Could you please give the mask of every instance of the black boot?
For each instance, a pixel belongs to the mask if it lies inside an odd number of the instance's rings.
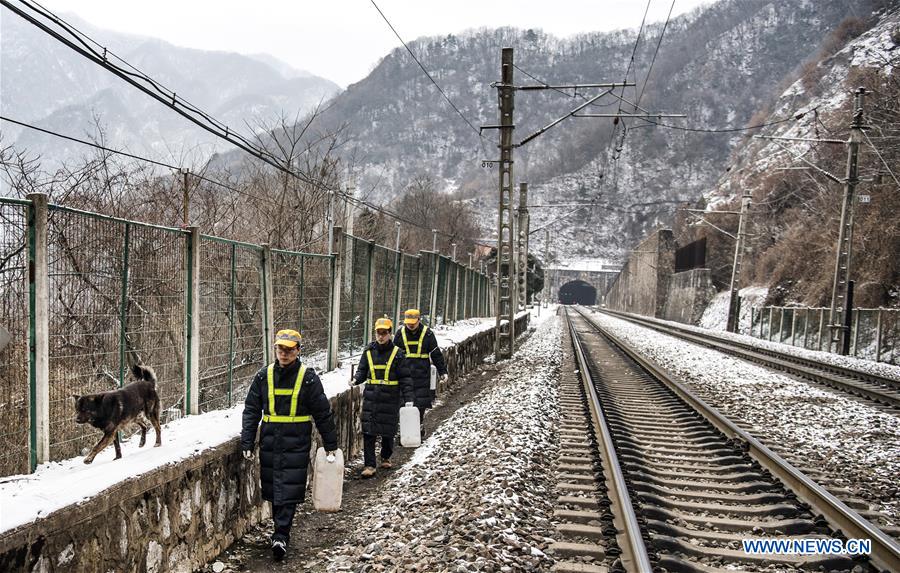
[[[276,539],[272,541],[272,546],[271,546],[273,558],[276,561],[281,561],[285,557],[287,550],[287,546],[286,542],[280,539]]]

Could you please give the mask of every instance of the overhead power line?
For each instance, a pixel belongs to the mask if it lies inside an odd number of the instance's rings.
[[[635,106],[636,110],[638,108],[648,82],[664,36],[675,4],[675,0],[672,0],[668,14],[658,39],[657,45],[653,55],[641,90],[636,100]]]
[[[184,168],[163,162],[112,148],[90,141],[63,134],[36,126],[4,116],[0,116],[0,120],[15,124],[36,131],[62,139],[70,141],[97,149],[105,152],[126,157],[173,170],[178,171]],[[222,182],[215,180],[203,175],[191,172],[191,176],[222,188],[258,201],[263,201],[263,199],[257,196]]]
[[[372,4],[387,24],[391,30],[423,72],[437,89],[448,103],[471,129],[481,138],[483,138],[482,133],[471,123],[454,103],[442,87],[436,81],[414,53],[402,38],[381,9],[377,5],[374,0],[370,0]]]
[[[229,142],[245,152],[282,172],[316,188],[342,197],[348,201],[365,206],[403,222],[428,231],[432,229],[404,218],[387,209],[357,198],[300,172],[294,171],[283,164],[269,152],[251,142],[211,116],[136,68],[129,63],[33,0],[19,0],[25,6],[49,20],[67,32],[71,39],[45,24],[7,0],[0,0],[2,5],[81,55],[102,67],[214,135]],[[107,148],[111,152],[174,169],[180,168],[149,159]],[[96,147],[92,142],[48,132],[55,135]],[[127,69],[110,62],[111,57],[121,62]],[[222,185],[212,179],[208,181],[213,184]],[[452,237],[451,234],[440,232],[444,236]]]
[[[203,129],[231,143],[237,147],[281,171],[312,185],[326,190],[330,190],[327,186],[304,173],[292,170],[286,166],[268,151],[252,142],[163,85],[98,43],[66,21],[32,0],[19,0],[21,4],[58,26],[65,34],[49,26],[24,10],[15,5],[9,0],[0,0],[1,4],[71,49],[112,73]],[[113,59],[123,63],[125,67],[116,64]]]

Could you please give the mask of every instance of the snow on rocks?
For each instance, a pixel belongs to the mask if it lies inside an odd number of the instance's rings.
[[[488,387],[471,402],[462,406],[431,435],[391,481],[386,482],[372,506],[356,519],[356,533],[324,555],[327,571],[536,571],[548,571],[554,560],[544,554],[555,532],[552,524],[554,481],[550,461],[556,458],[555,434],[558,366],[561,360],[559,320],[554,318],[536,330]]]
[[[595,319],[679,379],[688,384],[708,403],[732,419],[752,426],[768,445],[778,444],[791,452],[791,459],[802,460],[804,466],[813,467],[852,490],[854,496],[866,500],[873,509],[883,511],[896,522],[900,520],[900,490],[896,478],[900,470],[900,419],[871,405],[857,401],[837,391],[826,389],[672,337],[607,315],[595,314]]]

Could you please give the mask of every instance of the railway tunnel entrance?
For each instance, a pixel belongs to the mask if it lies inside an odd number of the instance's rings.
[[[562,285],[559,289],[559,304],[566,304],[596,305],[596,288],[587,282],[580,280],[573,280]]]

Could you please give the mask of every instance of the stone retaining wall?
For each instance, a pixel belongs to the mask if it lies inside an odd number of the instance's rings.
[[[672,275],[668,289],[668,294],[662,318],[687,324],[697,324],[702,315],[705,308],[716,292],[712,282],[710,269],[692,269]]]
[[[239,438],[235,438],[183,462],[160,468],[120,483],[81,503],[61,509],[35,522],[0,534],[0,571],[21,571],[47,573],[65,571],[138,571],[142,572],[191,571],[201,567],[229,546],[251,526],[269,517],[269,506],[261,502],[257,462],[245,462],[239,452]],[[478,367],[493,350],[496,331],[492,329],[473,336],[444,352],[451,376],[447,386],[438,388],[439,394],[452,393],[458,377]],[[349,459],[357,456],[362,445],[359,415],[362,404],[362,387],[356,387],[331,399],[341,446]],[[517,333],[527,329],[529,316],[525,315],[516,320]]]

